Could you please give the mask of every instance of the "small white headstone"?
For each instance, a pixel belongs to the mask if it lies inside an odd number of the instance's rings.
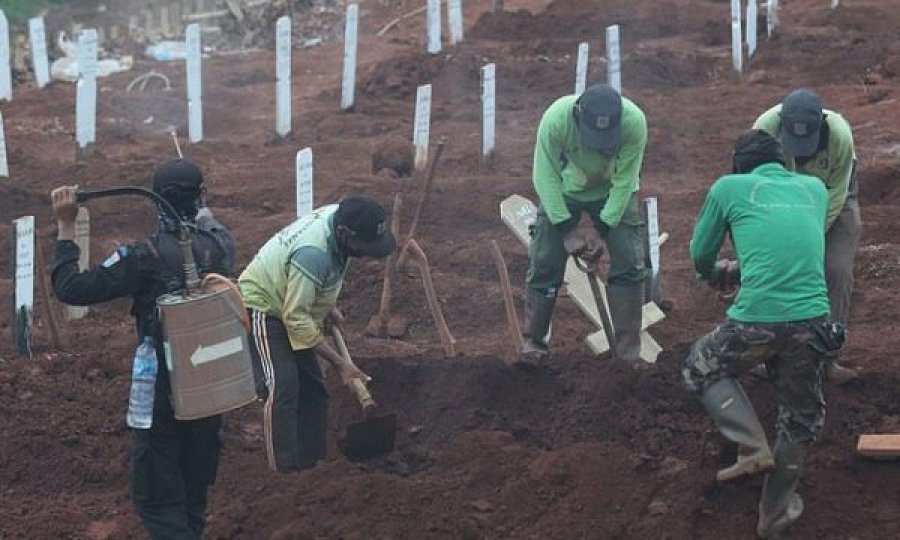
[[[301,217],[312,213],[313,209],[313,156],[310,148],[304,148],[297,153],[296,158],[296,193],[297,217]]]
[[[840,0],[832,0],[831,3],[832,10],[838,7],[840,3]]]
[[[29,28],[33,66],[36,84],[40,89],[50,81],[49,70],[49,64],[47,52],[47,45],[44,25],[44,21],[42,17],[37,17],[29,20]]]
[[[414,146],[414,166],[416,170],[424,170],[426,166],[428,157],[428,149],[430,125],[431,101],[432,89],[431,84],[422,85],[417,88],[414,124],[413,144]]]
[[[748,0],[746,15],[746,30],[747,34],[746,39],[748,55],[748,60],[752,58],[757,48],[757,0]]]
[[[76,88],[76,139],[80,149],[84,149],[96,141],[96,111],[97,89],[96,79],[97,74],[98,38],[97,32],[91,28],[82,32],[78,40],[78,65],[79,73]]]
[[[731,19],[732,41],[732,58],[734,70],[740,74],[742,71],[742,53],[741,20],[741,9],[740,0],[731,0]]]
[[[778,16],[777,12],[778,8],[778,0],[767,0],[767,34],[770,39],[778,25]]]
[[[491,155],[495,149],[495,130],[496,114],[495,110],[496,98],[496,80],[495,63],[485,65],[481,68],[482,90],[482,117],[483,121],[482,132],[482,153],[485,158]]]
[[[287,136],[292,128],[291,93],[291,72],[292,38],[290,17],[285,15],[277,20],[276,27],[276,134],[281,137]]]
[[[359,13],[357,4],[353,3],[347,7],[345,27],[344,44],[343,72],[341,105],[341,110],[347,110],[353,107],[355,98],[355,78],[357,55],[357,42]]]
[[[0,177],[8,177],[9,175],[7,154],[4,125],[2,113],[0,111]]]
[[[589,45],[586,41],[579,44],[577,51],[576,71],[574,95],[581,95],[584,91],[586,87],[589,53]]]
[[[619,25],[613,25],[606,28],[606,42],[608,66],[608,84],[618,92],[621,93],[621,67],[620,38]]]
[[[90,265],[90,214],[88,208],[84,207],[80,207],[77,216],[75,226],[74,242],[78,245],[80,252],[78,264],[79,270],[83,271],[88,269]],[[68,319],[72,320],[82,318],[88,313],[88,307],[84,306],[67,306]]]
[[[200,142],[203,138],[202,101],[201,56],[201,30],[199,24],[193,23],[188,26],[186,32],[186,44],[187,54],[186,59],[189,138],[190,142],[195,143]]]
[[[440,0],[427,0],[426,18],[427,34],[427,52],[431,54],[437,54],[441,52],[441,4]]]
[[[4,12],[0,9],[0,100],[5,100],[10,101],[12,98],[12,85],[10,56],[10,42],[8,21]]]
[[[464,28],[462,10],[462,0],[447,0],[448,19],[450,32],[450,43],[453,45],[463,40]]]
[[[648,246],[650,265],[650,297],[649,299],[657,303],[661,302],[660,279],[660,247],[659,234],[658,211],[658,203],[656,197],[648,197],[644,199],[644,203],[646,210]]]
[[[27,318],[27,324],[30,329],[34,302],[34,288],[35,266],[34,260],[35,238],[35,224],[33,216],[25,216],[14,221],[16,232],[16,256],[14,308],[17,317],[24,305]]]

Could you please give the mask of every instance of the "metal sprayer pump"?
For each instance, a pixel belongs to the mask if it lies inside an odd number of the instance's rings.
[[[150,198],[178,225],[178,243],[182,254],[185,288],[177,293],[161,295],[156,301],[162,329],[164,353],[172,388],[172,403],[176,419],[189,420],[220,414],[256,400],[256,391],[249,351],[247,314],[238,289],[230,280],[217,274],[208,274],[201,281],[193,252],[190,231],[170,202],[152,191],[137,187],[117,187],[113,188],[76,192],[76,201],[81,202],[96,198],[127,195],[135,195]]]

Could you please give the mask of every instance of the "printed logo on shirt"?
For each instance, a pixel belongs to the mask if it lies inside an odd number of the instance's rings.
[[[819,168],[826,169],[829,167],[829,159],[827,155],[823,155],[819,157],[817,161],[817,165]]]

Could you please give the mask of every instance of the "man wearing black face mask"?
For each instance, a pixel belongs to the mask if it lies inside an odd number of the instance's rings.
[[[826,231],[825,269],[832,319],[845,325],[848,323],[853,282],[853,264],[861,233],[861,225],[857,181],[857,162],[851,126],[840,114],[823,108],[821,100],[813,91],[801,89],[789,93],[781,103],[762,114],[753,125],[754,129],[762,129],[783,143],[786,160],[785,166],[790,170],[817,177],[826,185],[829,201]],[[856,371],[838,364],[838,357],[836,352],[828,359],[828,377],[840,383],[857,378]]]
[[[267,459],[270,467],[280,472],[292,472],[311,467],[325,455],[326,417],[328,396],[316,356],[333,365],[346,385],[352,388],[354,379],[370,379],[352,363],[345,360],[325,339],[327,324],[340,323],[341,317],[335,307],[351,257],[385,258],[395,250],[395,240],[385,225],[385,211],[377,202],[367,197],[347,196],[340,203],[324,206],[286,226],[263,246],[238,279],[252,322],[251,348],[260,397],[265,399],[263,428]]]
[[[616,340],[616,355],[628,365],[638,365],[640,361],[640,336],[645,276],[644,223],[638,210],[637,196],[642,162],[647,141],[646,116],[636,104],[606,84],[597,84],[587,88],[581,96],[570,95],[559,98],[545,111],[537,131],[533,169],[533,184],[540,201],[529,247],[529,268],[527,274],[525,342],[518,364],[523,367],[535,367],[548,352],[547,335],[559,288],[562,284],[568,256],[577,255],[585,259],[599,259],[606,245],[610,256],[607,293]],[[585,213],[591,218],[592,226],[584,230],[578,228],[581,217]]]
[[[153,540],[199,540],[205,525],[208,488],[215,479],[218,466],[220,415],[189,421],[175,420],[170,398],[171,390],[164,352],[162,331],[155,302],[158,296],[184,289],[183,264],[173,217],[161,215],[157,231],[146,240],[121,246],[100,265],[82,272],[78,270],[79,248],[73,241],[77,209],[76,196],[77,186],[63,186],[52,191],[51,198],[58,225],[56,256],[51,272],[54,291],[61,301],[74,305],[90,305],[128,296],[133,298],[132,310],[140,343],[138,350],[156,354],[157,373],[151,401],[130,400],[127,423],[132,430],[131,462],[129,472],[133,504]],[[165,162],[153,174],[153,190],[174,206],[190,232],[194,256],[200,274],[215,273],[230,275],[233,271],[234,243],[228,232],[203,204],[204,182],[200,169],[190,161],[179,159]]]

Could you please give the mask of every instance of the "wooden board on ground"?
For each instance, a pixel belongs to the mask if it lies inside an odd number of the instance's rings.
[[[593,298],[587,276],[577,268],[574,262],[570,259],[567,264],[564,278],[569,294],[585,315],[601,330],[590,335],[587,339],[588,345],[595,354],[601,354],[610,349],[602,330],[602,323]],[[528,227],[535,220],[537,208],[530,200],[518,195],[513,195],[501,202],[500,208],[502,220],[521,242],[528,244],[529,240]],[[652,363],[662,349],[647,332],[643,331],[641,335],[642,343],[641,357],[646,361]],[[644,330],[651,325],[663,319],[664,315],[657,305],[651,302],[644,305],[642,326]],[[606,302],[605,293],[605,284],[598,279],[604,302]]]
[[[900,434],[868,434],[866,435],[860,435],[857,447],[857,453],[863,456],[878,459],[891,459],[900,458]]]

